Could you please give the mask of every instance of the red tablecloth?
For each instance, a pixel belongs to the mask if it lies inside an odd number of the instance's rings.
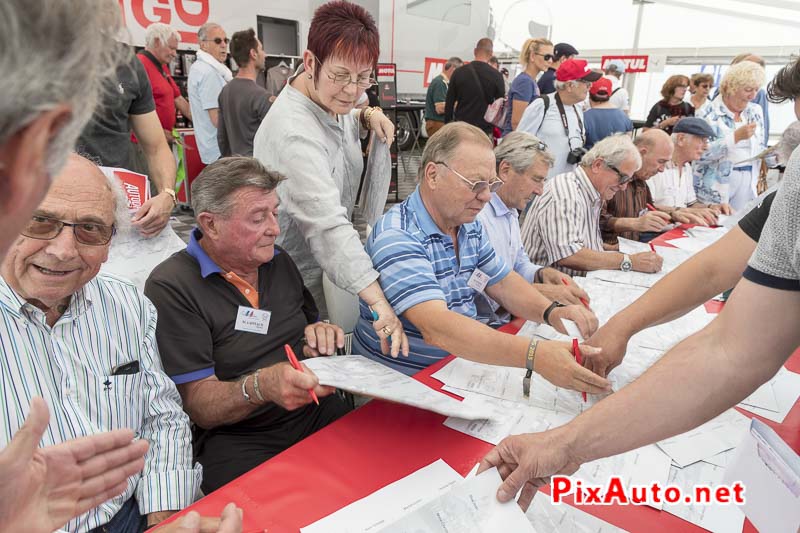
[[[491,449],[492,445],[442,426],[445,417],[419,409],[375,400],[341,419],[199,501],[189,508],[206,515],[218,515],[227,503],[233,501],[244,510],[244,532],[266,531],[270,533],[297,532],[299,528],[308,525],[354,501],[441,458],[461,474],[465,474]],[[584,510],[631,532],[668,533],[703,530],[671,514],[646,507],[612,506],[579,506]],[[782,424],[761,419],[777,431],[792,448],[800,453],[800,408],[796,404]],[[417,374],[416,379],[440,391],[442,384],[429,376],[448,362],[449,358]],[[800,372],[800,349],[786,365],[791,371]],[[657,245],[682,234],[678,229],[658,239]],[[515,332],[523,322],[516,321],[506,327],[509,332]],[[756,531],[748,522],[744,532]]]

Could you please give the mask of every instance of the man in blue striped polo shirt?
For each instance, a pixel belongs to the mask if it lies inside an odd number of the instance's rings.
[[[452,353],[478,362],[508,366],[525,367],[532,343],[529,339],[499,332],[477,321],[475,295],[484,292],[515,315],[539,322],[546,322],[564,333],[561,317],[575,321],[585,336],[597,328],[597,318],[583,306],[553,304],[511,269],[494,251],[481,224],[475,220],[501,182],[496,176],[495,159],[491,143],[481,130],[461,121],[445,126],[430,138],[423,153],[418,187],[410,197],[386,213],[376,225],[367,242],[366,248],[380,277],[381,287],[402,322],[409,339],[410,349],[408,357],[393,358],[382,355],[378,337],[373,333],[371,312],[363,301],[354,337],[354,351],[410,375]],[[577,364],[565,343],[539,342],[532,369],[559,386],[596,393],[608,390],[609,382]]]

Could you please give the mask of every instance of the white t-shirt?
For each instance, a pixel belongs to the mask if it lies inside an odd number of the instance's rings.
[[[612,91],[609,101],[612,105],[619,109],[621,109],[627,113],[630,111],[630,100],[628,92],[625,88],[623,88],[620,80],[614,76],[608,75],[602,76],[610,81],[611,81]]]
[[[579,106],[573,105],[564,105],[568,126],[569,140],[565,134],[563,123],[555,99],[555,93],[536,99],[528,105],[521,119],[517,129],[534,135],[544,142],[554,157],[554,163],[548,174],[548,179],[562,173],[572,171],[576,165],[567,164],[567,155],[573,149],[584,146],[585,140],[585,128],[583,120],[583,113]],[[549,106],[543,119],[544,98],[549,98]]]
[[[654,204],[663,206],[674,207],[686,207],[697,202],[696,196],[693,184],[693,174],[691,165],[687,163],[681,168],[670,162],[662,172],[658,173],[646,181],[653,199]]]
[[[729,152],[728,159],[730,161],[736,166],[746,166],[754,164],[751,162],[743,163],[739,165],[736,164],[740,162],[752,157],[751,138],[749,139],[743,140],[736,143],[733,150]],[[734,123],[734,132],[739,128],[747,124],[743,121],[738,121]]]

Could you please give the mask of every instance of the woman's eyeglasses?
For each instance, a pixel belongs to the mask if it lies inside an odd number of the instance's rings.
[[[60,234],[64,227],[71,227],[77,242],[91,246],[100,246],[108,243],[116,231],[115,227],[96,223],[71,223],[48,217],[35,215],[21,233],[24,236],[35,239],[42,240],[51,240],[56,238]]]
[[[534,52],[534,56],[535,55],[542,57],[545,61],[549,62],[554,60],[554,58],[553,54],[541,54]]]
[[[450,167],[446,162],[436,161],[433,163],[443,165],[468,185],[473,193],[477,196],[487,189],[492,193],[497,191],[504,183],[498,176],[489,181],[485,180],[475,181],[471,181]]]

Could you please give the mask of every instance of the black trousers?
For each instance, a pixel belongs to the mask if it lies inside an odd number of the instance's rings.
[[[262,429],[256,428],[246,430],[227,431],[223,428],[205,437],[201,451],[196,458],[203,466],[203,478],[202,489],[204,493],[208,494],[256,467],[334,421],[348,413],[350,409],[337,394],[320,398],[320,405],[310,404],[302,408],[285,424]]]

